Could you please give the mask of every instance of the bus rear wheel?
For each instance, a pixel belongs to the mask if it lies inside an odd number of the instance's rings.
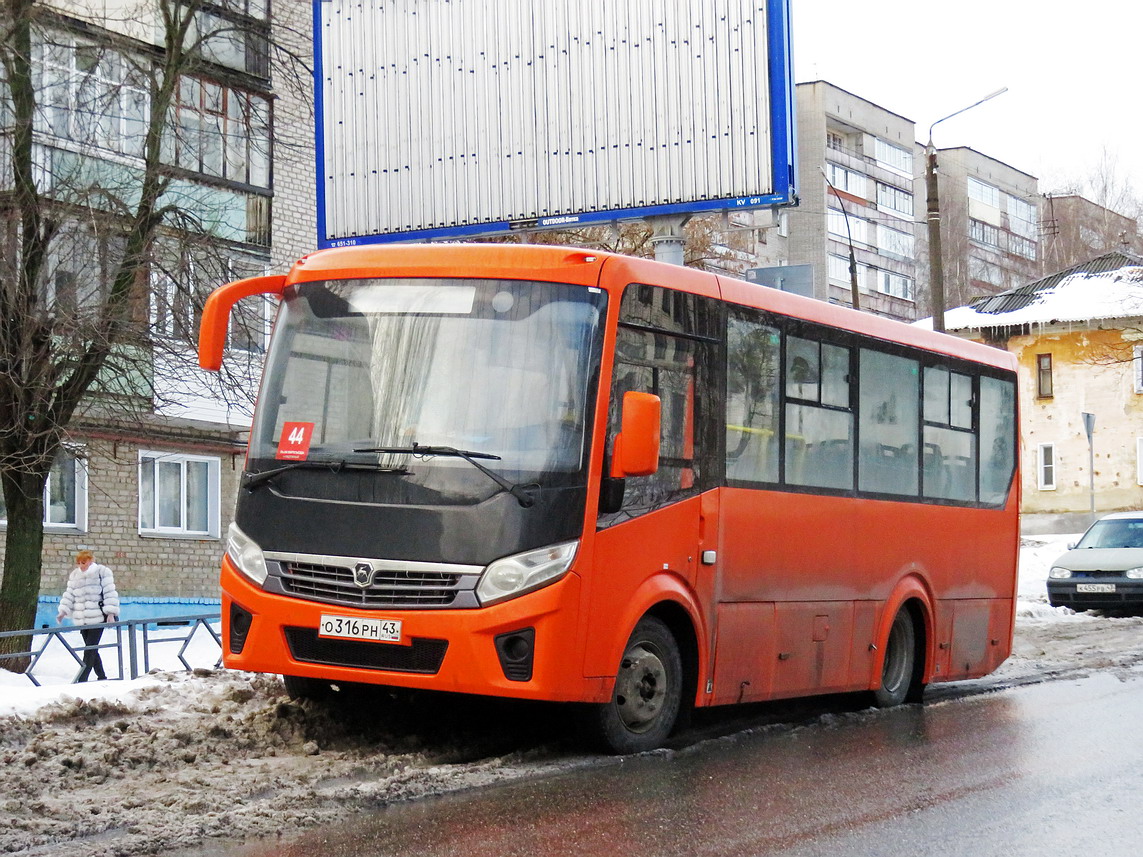
[[[590,722],[596,737],[611,752],[622,754],[642,752],[659,747],[671,733],[678,718],[681,704],[683,681],[682,663],[678,645],[671,632],[663,622],[653,617],[646,617],[637,624],[629,639],[620,662],[611,702],[592,707]]]
[[[880,687],[874,691],[874,702],[879,707],[894,707],[909,701],[919,701],[923,687],[920,681],[919,663],[917,657],[916,630],[913,618],[908,608],[902,607],[898,612],[889,633],[884,659]]]

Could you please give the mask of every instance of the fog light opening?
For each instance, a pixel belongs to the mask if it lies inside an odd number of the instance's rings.
[[[495,638],[495,645],[502,670],[506,678],[512,681],[528,681],[532,679],[535,644],[535,628],[526,628],[499,635]]]

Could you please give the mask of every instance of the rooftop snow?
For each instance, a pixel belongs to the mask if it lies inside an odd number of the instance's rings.
[[[1128,266],[1116,270],[1099,273],[1076,272],[1027,296],[1027,303],[1004,312],[986,312],[981,309],[995,303],[996,295],[980,299],[969,305],[945,311],[945,330],[966,330],[1041,324],[1077,322],[1143,317],[1143,266]],[[917,325],[931,329],[932,319],[918,320]]]

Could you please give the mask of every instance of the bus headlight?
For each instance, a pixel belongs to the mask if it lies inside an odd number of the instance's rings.
[[[1136,568],[1130,569],[1125,572],[1125,576],[1130,579],[1143,579],[1143,567],[1138,567]]]
[[[261,547],[239,529],[236,524],[231,523],[228,530],[226,553],[239,571],[256,583],[260,585],[266,580],[268,572]]]
[[[1051,567],[1048,577],[1052,579],[1066,579],[1072,576],[1071,570],[1060,567]]]
[[[477,586],[476,591],[482,605],[487,605],[518,596],[542,587],[556,581],[566,573],[575,557],[579,541],[571,541],[502,558],[491,563],[484,571]]]

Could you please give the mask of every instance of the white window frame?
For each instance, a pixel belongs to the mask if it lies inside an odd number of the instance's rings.
[[[909,301],[914,301],[914,280],[906,275],[884,270],[880,270],[877,277],[877,289],[881,293]]]
[[[915,202],[913,193],[897,186],[877,181],[877,189],[876,201],[879,210],[886,210],[904,218],[912,218],[914,213],[914,206]]]
[[[1035,220],[1035,206],[1024,199],[1009,195],[1007,199],[1007,207],[1010,231],[1027,239],[1035,239],[1037,235],[1037,226]]]
[[[836,190],[846,192],[863,199],[867,199],[867,176],[828,161],[826,165],[828,181]]]
[[[1133,384],[1134,392],[1138,394],[1143,393],[1143,345],[1135,345],[1133,349],[1132,372],[1133,370]]]
[[[913,153],[908,149],[894,144],[875,136],[874,148],[875,152],[874,157],[878,164],[904,176],[913,177]]]
[[[58,479],[57,470],[58,460],[54,462],[44,487],[43,498],[43,521],[45,533],[87,532],[88,522],[88,462],[83,448],[67,446],[59,451],[71,456],[74,472],[75,495],[74,502],[74,520],[69,522],[53,522],[49,520],[51,509],[50,503],[51,491],[54,481]],[[0,519],[0,526],[7,527],[6,512],[4,517]]]
[[[1039,490],[1056,490],[1057,485],[1056,474],[1058,463],[1054,449],[1054,443],[1043,443],[1038,445],[1037,452],[1037,483]]]
[[[911,260],[915,258],[915,239],[912,233],[892,228],[883,224],[877,224],[877,244],[879,251],[882,255],[890,256],[905,260]]]
[[[970,175],[967,179],[967,193],[968,197],[992,208],[999,209],[1001,205],[1001,190],[995,186],[982,181]]]
[[[220,538],[221,480],[221,461],[219,457],[140,449],[138,471],[138,531],[141,536],[164,538],[216,539]],[[193,462],[207,463],[207,528],[203,530],[192,530],[187,527],[187,488],[186,465]],[[158,463],[180,465],[180,516],[183,522],[178,526],[164,526],[160,524]],[[144,467],[152,467],[153,478],[150,502],[144,496]],[[152,523],[149,527],[143,524],[148,505]]]

